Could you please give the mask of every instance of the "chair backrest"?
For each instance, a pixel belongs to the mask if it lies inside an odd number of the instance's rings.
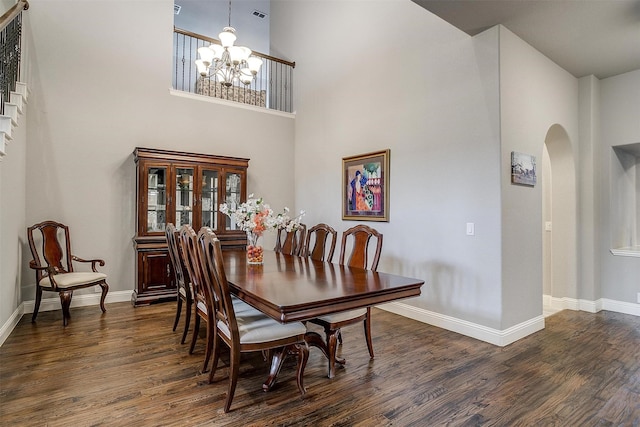
[[[183,257],[180,249],[181,241],[179,240],[178,233],[175,227],[172,223],[168,223],[165,232],[169,254],[173,268],[177,286],[185,289],[187,295],[191,292],[188,285],[189,279]]]
[[[72,259],[73,257],[70,246],[69,230],[66,225],[50,220],[39,223],[27,228],[28,239],[30,248],[33,258],[33,265],[40,267],[46,266],[42,262],[52,268],[58,273],[73,272]],[[37,282],[47,273],[41,270],[36,270]],[[40,242],[41,238],[41,250],[38,250],[38,246],[36,242]],[[64,246],[60,245],[62,240]]]
[[[304,256],[307,256],[314,260],[325,261],[325,253],[327,262],[332,262],[332,260],[337,240],[337,231],[325,223],[320,223],[310,228],[307,233],[304,246]],[[312,236],[315,238],[313,242],[313,248],[311,248],[311,240]],[[329,245],[329,251],[326,253],[327,242]]]
[[[306,230],[306,224],[300,224],[296,230],[288,232],[284,229],[279,229],[277,232],[276,245],[273,251],[289,255],[301,255],[303,252],[303,248],[305,240]]]
[[[370,270],[376,271],[378,266],[382,247],[383,235],[376,230],[366,225],[358,225],[348,229],[343,233],[342,238],[340,258],[340,264],[349,266],[367,269],[368,265],[369,242],[372,236],[376,238],[376,247],[371,265]],[[353,243],[351,247],[351,252],[345,265],[345,255],[348,237],[352,237]]]
[[[237,344],[241,343],[232,299],[224,268],[224,262],[220,242],[215,234],[212,230],[203,227],[198,234],[198,243],[200,247],[199,254],[201,263],[207,284],[209,285],[212,292],[212,301],[215,308],[215,315],[218,327],[223,323],[230,335],[230,342]]]
[[[197,239],[196,233],[188,223],[180,227],[179,235],[181,244],[179,245],[184,261],[194,292],[193,298],[196,303],[201,302],[207,307],[209,306],[209,299],[210,295],[203,282],[202,273],[198,252]]]

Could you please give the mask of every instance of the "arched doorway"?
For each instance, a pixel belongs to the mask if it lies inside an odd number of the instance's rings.
[[[545,315],[568,307],[568,301],[577,300],[577,204],[576,175],[574,155],[568,135],[562,126],[555,124],[549,128],[545,139],[542,164],[543,222],[543,303]]]

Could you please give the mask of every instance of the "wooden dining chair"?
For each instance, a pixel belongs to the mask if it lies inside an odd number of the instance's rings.
[[[366,225],[358,225],[348,229],[343,233],[339,260],[339,264],[349,267],[368,269],[376,272],[378,265],[382,247],[383,235],[376,230]],[[335,374],[335,363],[344,364],[344,359],[336,359],[336,353],[338,341],[342,344],[341,328],[353,324],[364,322],[364,331],[370,358],[374,359],[374,355],[371,334],[371,308],[365,308],[331,314],[310,320],[310,322],[323,326],[325,332],[329,364],[329,378],[333,378]],[[369,243],[372,237],[376,240],[372,263],[368,265]],[[347,246],[351,243],[350,253],[347,259]]]
[[[181,314],[183,303],[185,304],[185,321],[184,328],[180,344],[184,344],[189,330],[193,300],[191,285],[189,277],[180,248],[181,241],[178,236],[178,232],[172,223],[168,223],[165,231],[169,253],[174,273],[174,277],[176,282],[177,291],[177,301],[176,314],[173,326],[173,331],[176,330]]]
[[[288,255],[294,255],[298,256],[302,254],[305,240],[306,230],[306,224],[300,224],[295,230],[288,232],[284,229],[277,230],[276,243],[274,251]]]
[[[179,232],[180,242],[179,246],[183,257],[187,272],[191,282],[193,293],[194,326],[189,350],[189,354],[193,354],[197,340],[201,321],[204,321],[206,325],[206,332],[205,355],[202,372],[206,372],[212,351],[214,339],[214,314],[210,307],[210,296],[208,290],[203,281],[199,255],[198,256],[197,235],[190,225],[186,224],[181,227]]]
[[[230,368],[228,392],[224,407],[225,412],[229,411],[233,398],[238,378],[241,352],[262,351],[272,355],[272,366],[270,375],[262,388],[266,391],[271,387],[287,355],[292,354],[297,356],[297,383],[300,393],[304,395],[303,375],[309,354],[308,347],[305,341],[306,327],[301,322],[281,323],[263,314],[241,301],[232,298],[224,269],[224,263],[220,242],[210,229],[201,229],[198,235],[200,261],[204,268],[205,276],[211,286],[217,329],[214,335],[213,360],[208,382],[213,382],[222,342],[230,349]]]
[[[337,240],[337,231],[325,223],[320,223],[310,228],[306,234],[305,244],[303,245],[304,255],[314,260],[332,262],[333,257]],[[327,244],[330,246],[327,254]],[[313,242],[313,248],[310,247]]]
[[[85,260],[73,254],[71,250],[69,228],[64,224],[50,220],[39,223],[27,228],[29,245],[33,258],[28,265],[36,272],[36,294],[32,322],[35,322],[41,302],[43,291],[50,291],[58,293],[61,301],[63,317],[63,325],[67,326],[70,316],[70,306],[74,290],[96,286],[100,286],[102,290],[100,304],[101,312],[106,312],[104,304],[109,287],[106,281],[107,275],[97,271],[97,265],[104,266],[105,262],[100,259]],[[91,271],[74,271],[73,261],[81,263],[91,263]],[[39,249],[36,241],[41,244]]]

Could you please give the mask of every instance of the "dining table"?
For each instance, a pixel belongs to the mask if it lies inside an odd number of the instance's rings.
[[[314,260],[308,257],[286,255],[278,252],[265,250],[262,264],[250,264],[244,251],[230,250],[223,253],[225,273],[231,292],[239,298],[268,316],[282,323],[310,320],[320,316],[387,303],[401,299],[419,296],[424,280]],[[263,387],[266,391],[272,387],[287,354],[286,348],[274,353],[270,373]],[[328,359],[327,343],[317,332],[308,331],[304,339],[309,346],[318,347]],[[339,364],[344,364],[344,359],[336,360]]]

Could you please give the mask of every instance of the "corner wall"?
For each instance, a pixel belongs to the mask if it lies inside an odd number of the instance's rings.
[[[611,164],[614,155],[612,146],[640,143],[640,69],[632,72],[600,80],[600,124],[599,143],[596,149],[596,168],[599,172],[599,178],[596,190],[599,203],[597,228],[600,236],[597,249],[597,256],[601,261],[601,268],[599,278],[602,298],[629,303],[637,303],[637,295],[640,291],[640,257],[613,256],[610,251],[613,241],[612,223],[615,219],[613,213],[618,207],[612,205],[611,195],[613,182]],[[636,198],[639,198],[638,188],[636,185]],[[640,223],[640,218],[636,218],[636,223]],[[635,211],[638,216],[640,211]]]
[[[501,144],[502,242],[503,313],[501,327],[505,329],[541,315],[542,311],[543,278],[542,245],[542,206],[541,175],[538,169],[538,184],[534,187],[527,187],[511,184],[510,157],[512,151],[535,155],[540,168],[545,139],[548,131],[555,124],[559,124],[567,132],[576,161],[579,141],[578,122],[578,80],[504,27],[500,26],[500,94]],[[553,254],[566,257],[569,264],[577,265],[577,254]],[[570,297],[575,298],[577,283],[565,283],[563,287],[573,293]],[[574,170],[580,171],[576,163]],[[575,229],[570,235],[576,236]]]

